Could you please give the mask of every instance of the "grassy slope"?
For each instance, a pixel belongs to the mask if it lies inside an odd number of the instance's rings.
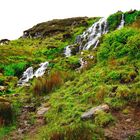
[[[39,63],[46,61],[53,61],[55,57],[56,59],[54,60],[59,61],[62,56],[61,54],[63,53],[64,49],[68,44],[72,44],[74,41],[77,35],[81,34],[86,28],[92,25],[98,18],[82,18],[76,22],[74,21],[78,18],[72,18],[75,25],[71,25],[67,26],[67,31],[65,31],[61,32],[57,31],[50,35],[49,35],[45,38],[39,38],[33,39],[29,38],[23,39],[22,38],[12,41],[7,45],[0,46],[0,84],[8,86],[10,92],[14,92],[15,85],[17,82],[17,76],[18,78],[22,75],[21,74],[27,67],[32,66],[37,67]],[[69,32],[70,36],[71,37],[66,38],[63,36]],[[69,19],[65,19],[65,23],[67,21],[68,23]],[[63,23],[63,20],[59,20]],[[57,22],[54,23],[57,25]],[[87,24],[83,24],[83,22],[85,23]],[[54,21],[49,21],[52,22]]]
[[[13,104],[13,107],[17,115],[19,113],[18,109],[23,105],[25,105],[23,101],[31,97],[25,97],[27,96],[23,93],[28,93],[31,91],[30,90],[22,88],[17,88],[16,85],[18,80],[21,76],[22,72],[29,66],[38,67],[38,64],[45,61],[49,61],[50,63],[50,67],[54,67],[54,71],[59,69],[63,70],[67,69],[68,70],[70,66],[68,68],[66,63],[66,59],[62,59],[64,47],[65,47],[69,44],[72,44],[74,41],[76,36],[81,34],[84,30],[90,26],[96,21],[99,19],[97,18],[78,18],[78,21],[76,20],[77,18],[73,18],[73,22],[75,22],[75,25],[71,25],[67,26],[67,31],[65,31],[61,32],[57,31],[50,35],[45,38],[40,38],[32,39],[27,37],[26,39],[22,39],[22,38],[16,40],[10,41],[11,42],[7,45],[1,45],[0,48],[0,85],[8,86],[8,90],[4,92],[0,92],[0,95],[6,95],[9,100],[11,100]],[[8,133],[11,129],[15,129],[15,126],[8,126],[10,127],[1,128],[0,131],[0,139],[4,135]],[[21,93],[19,97],[14,97],[10,94],[13,93]],[[69,32],[70,36],[70,37],[66,38],[63,36]],[[65,19],[65,23],[69,21],[69,19]],[[71,60],[70,58],[70,62],[72,61],[73,63],[73,59]],[[76,62],[78,61],[79,64],[79,61],[77,58]],[[63,22],[63,19],[59,21]],[[55,24],[57,25],[57,21]],[[71,71],[73,71],[72,68]]]
[[[82,32],[86,27],[74,27],[71,39],[63,40],[63,33],[56,34],[56,35],[42,40],[38,39],[20,39],[16,41],[13,41],[7,46],[0,47],[1,52],[5,51],[1,60],[2,64],[11,65],[11,62],[21,63],[22,61],[28,63],[25,65],[35,65],[45,60],[49,60],[51,65],[52,73],[56,71],[61,71],[64,78],[63,84],[49,93],[45,93],[47,100],[44,102],[52,108],[48,111],[45,116],[47,125],[39,128],[37,135],[33,139],[68,139],[85,139],[89,140],[94,139],[104,138],[104,127],[111,122],[115,122],[116,118],[110,113],[106,113],[102,112],[93,119],[95,120],[83,121],[79,118],[83,112],[92,107],[99,105],[103,103],[107,103],[110,107],[111,111],[118,110],[122,112],[129,106],[135,105],[136,107],[140,102],[140,47],[140,32],[138,29],[134,29],[135,25],[139,25],[138,24],[133,24],[132,28],[125,28],[118,31],[114,31],[109,34],[104,36],[101,43],[99,47],[96,52],[91,52],[85,51],[83,55],[88,62],[88,67],[84,69],[80,72],[75,72],[74,68],[77,68],[78,60],[80,56],[78,53],[75,57],[65,58],[59,54],[66,45],[73,42],[73,38],[78,34],[82,33]],[[87,57],[89,53],[95,56],[93,60],[88,60]],[[23,94],[22,100],[20,96],[18,97],[22,103],[25,97]],[[23,92],[36,92],[31,90],[20,91]],[[1,70],[4,75],[5,71],[2,65]],[[27,139],[31,139],[30,135],[27,135]],[[61,51],[53,49],[55,48],[61,49],[59,50]],[[21,55],[19,55],[19,50],[21,50]],[[91,23],[91,19],[87,22]],[[67,75],[63,72],[67,71]],[[17,76],[18,72],[14,74]],[[39,97],[37,97],[36,100],[37,101]],[[18,59],[14,57],[17,57],[18,55]],[[47,78],[44,76],[45,80]],[[34,84],[32,88],[34,89]],[[2,77],[6,77],[2,75]],[[40,94],[39,92],[36,93]]]
[[[97,63],[92,64],[91,69],[83,71],[81,74],[77,74],[76,78],[72,81],[68,81],[58,90],[50,95],[49,105],[50,103],[51,108],[46,116],[47,125],[40,129],[37,139],[49,139],[49,138],[53,139],[61,137],[65,137],[67,139],[75,139],[79,139],[82,135],[83,139],[88,136],[88,140],[92,139],[102,138],[103,134],[102,127],[108,122],[112,122],[115,118],[109,113],[101,114],[95,118],[95,120],[86,121],[86,122],[81,121],[80,117],[83,112],[90,108],[101,104],[106,103],[110,106],[111,110],[123,110],[128,106],[133,104],[139,104],[140,99],[139,95],[140,91],[140,52],[139,48],[140,44],[140,31],[130,28],[126,28],[119,31],[112,32],[104,37],[103,42],[100,46],[98,50],[97,57]],[[92,133],[89,132],[92,131]]]

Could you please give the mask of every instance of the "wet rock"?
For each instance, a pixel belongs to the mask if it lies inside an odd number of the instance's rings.
[[[71,53],[72,55],[76,55],[79,51],[79,44],[74,44],[72,45],[71,46]]]
[[[80,35],[79,34],[76,38],[75,43],[80,43],[82,39]]]
[[[108,112],[109,110],[109,106],[106,104],[105,104],[95,107],[92,108],[88,111],[82,114],[81,119],[84,120],[89,119],[93,117],[97,114],[98,111],[103,111]]]

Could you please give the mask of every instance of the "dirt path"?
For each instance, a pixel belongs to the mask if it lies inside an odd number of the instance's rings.
[[[11,132],[8,136],[4,137],[3,140],[23,140],[26,135],[30,133],[31,134],[35,134],[39,127],[45,125],[45,120],[43,116],[43,114],[39,116],[38,114],[37,116],[37,111],[40,106],[38,107],[37,107],[33,104],[29,103],[22,107],[21,112],[17,120],[18,124],[18,126],[16,130]],[[33,116],[35,117],[32,117]]]
[[[117,123],[115,125],[105,129],[105,135],[107,140],[126,140],[131,137],[131,138],[134,137],[138,130],[139,132],[140,130],[140,107],[135,107],[137,108],[132,108],[128,111],[131,111],[127,114],[123,114],[122,112],[116,112],[112,114],[117,118]]]

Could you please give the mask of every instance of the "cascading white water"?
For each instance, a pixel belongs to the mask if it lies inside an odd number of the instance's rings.
[[[83,35],[78,36],[78,38],[76,42],[76,45],[78,42],[79,46],[79,50],[88,50],[92,47],[94,50],[97,47],[100,41],[101,40],[99,40],[102,35],[108,33],[108,26],[107,19],[105,18],[101,18],[100,20],[95,23],[82,34]],[[39,65],[40,66],[33,74],[33,67],[31,67],[27,68],[25,72],[23,73],[22,78],[18,81],[18,85],[24,85],[26,83],[35,76],[36,77],[38,77],[43,76],[49,64],[48,62],[44,62]],[[64,53],[66,57],[72,56],[71,55],[71,46],[73,46],[74,45],[69,45],[67,46],[66,47]],[[119,29],[123,28],[125,24],[124,15],[125,14],[122,14],[122,18],[120,24],[117,29]],[[79,68],[81,68],[87,63],[85,60],[84,62],[82,58],[80,60],[81,67]]]
[[[66,46],[66,47],[64,51],[64,53],[66,57],[70,57],[71,56],[71,52],[70,45]]]
[[[120,24],[117,29],[119,29],[123,28],[125,24],[124,15],[125,14],[122,14],[122,18]]]
[[[33,78],[35,75],[35,77],[39,77],[43,76],[49,64],[49,62],[45,62],[38,65],[40,66],[35,72],[34,74],[33,69],[33,67],[31,67],[27,68],[25,72],[23,74],[21,79],[19,80],[17,85],[19,86],[23,86],[24,85],[28,82],[29,82],[29,80]]]
[[[99,39],[102,35],[107,33],[108,31],[107,27],[108,27],[107,23],[107,19],[105,18],[101,18],[100,20],[95,23],[89,28],[81,35],[78,36],[78,40],[75,42],[78,43],[80,46],[80,50],[89,50],[91,47],[92,45],[94,49],[95,48],[97,47],[99,43]],[[72,56],[71,55],[71,49],[69,44],[68,46],[66,46],[64,53],[66,57]],[[84,43],[85,42],[87,43]]]
[[[21,79],[18,81],[18,85],[23,85],[29,81],[29,80],[33,78],[34,74],[33,73],[33,67],[30,67],[26,69],[23,74]]]
[[[79,44],[79,49],[80,51],[85,50],[89,50],[90,48],[95,49],[98,45],[100,41],[101,40],[99,40],[102,35],[108,33],[108,27],[107,18],[101,18],[100,20],[96,22],[81,35],[78,36],[76,40],[76,44]],[[73,45],[68,45],[70,46],[66,46],[65,51],[64,53],[66,57],[72,56],[71,55],[71,46]],[[120,24],[120,25],[116,28],[119,29],[123,28],[125,24],[124,15],[125,14],[122,14],[122,18]]]
[[[108,32],[107,25],[107,19],[105,18],[101,18],[100,20],[95,23],[80,36],[81,37],[81,41],[77,43],[81,44],[80,45],[80,50],[88,50],[92,47],[91,46],[94,48],[96,48],[99,43],[99,39],[102,35],[107,33]],[[87,43],[84,43],[85,42]]]
[[[48,62],[43,62],[45,63],[41,63],[39,66],[41,67],[39,68],[35,71],[34,76],[37,77],[43,76],[49,64]]]

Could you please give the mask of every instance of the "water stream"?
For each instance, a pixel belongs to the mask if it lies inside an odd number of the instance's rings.
[[[117,29],[119,29],[123,28],[125,24],[124,15],[125,14],[122,14],[122,18],[120,24]]]
[[[79,44],[79,49],[80,51],[85,50],[94,49],[99,45],[100,41],[100,37],[104,34],[108,33],[109,29],[108,31],[108,27],[107,18],[102,18],[100,19],[96,22],[84,32],[83,33],[83,34],[78,36],[76,40],[76,44]],[[64,53],[66,57],[68,57],[72,55],[71,48],[72,45],[67,45],[69,46],[66,46]],[[116,28],[119,29],[123,28],[125,24],[124,15],[125,14],[122,14],[122,18],[120,22],[120,25]]]
[[[34,67],[30,67],[28,68],[24,71],[22,76],[18,82],[18,84],[16,85],[21,86],[22,86],[28,83],[31,78],[32,80],[35,75],[35,77],[39,77],[43,76],[49,64],[48,62],[45,62],[38,65],[40,66],[34,73],[33,68]]]

